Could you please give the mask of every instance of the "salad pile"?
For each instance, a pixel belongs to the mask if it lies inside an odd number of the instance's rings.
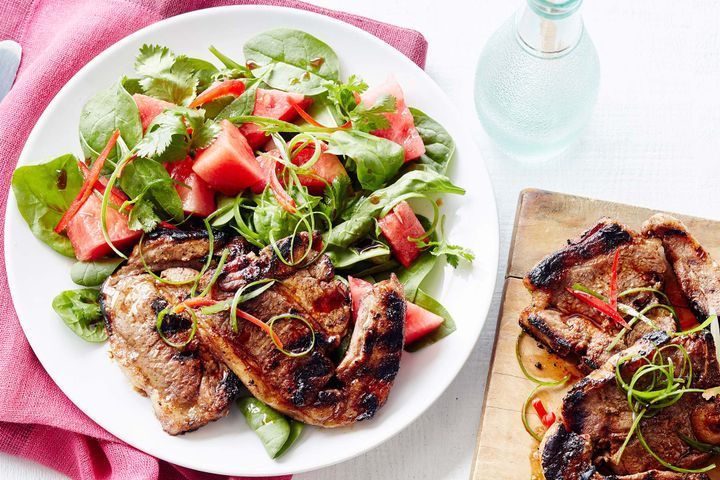
[[[445,174],[454,151],[454,142],[443,127],[421,111],[407,106],[401,86],[392,78],[371,87],[354,74],[343,81],[337,55],[326,43],[302,31],[278,28],[258,35],[244,43],[242,62],[209,47],[220,66],[205,60],[177,54],[162,46],[142,45],[135,61],[134,72],[93,96],[83,107],[78,127],[83,160],[69,153],[43,164],[19,167],[13,175],[12,185],[19,210],[35,236],[61,254],[77,259],[71,270],[72,281],[85,288],[62,292],[53,300],[53,308],[75,333],[89,342],[106,340],[96,289],[122,262],[145,233],[160,228],[231,230],[259,248],[276,245],[277,240],[307,230],[322,233],[322,251],[330,257],[339,276],[348,278],[353,298],[370,283],[395,273],[404,285],[408,306],[406,348],[412,351],[450,334],[455,327],[447,311],[420,286],[424,278],[443,256],[451,265],[474,260],[471,251],[446,241],[438,194],[464,194]],[[413,210],[422,207],[433,214],[424,217]]]

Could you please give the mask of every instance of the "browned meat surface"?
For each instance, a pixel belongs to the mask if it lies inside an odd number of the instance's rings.
[[[616,323],[575,298],[565,290],[577,283],[604,295],[608,294],[613,260],[616,250],[621,251],[617,278],[619,291],[640,287],[662,288],[666,264],[661,243],[656,239],[646,239],[616,221],[604,217],[593,227],[558,251],[547,256],[527,274],[524,280],[525,285],[532,295],[532,304],[521,313],[519,323],[523,329],[558,355],[576,362],[581,369],[587,372],[599,367],[613,354],[631,345],[654,328],[646,323],[640,322],[622,339],[614,349],[606,351],[621,328]],[[658,328],[671,332],[676,330],[675,320],[666,310],[655,309],[648,315]],[[658,300],[653,293],[644,292],[624,297],[621,301],[638,309]]]
[[[170,305],[175,305],[187,297],[190,289],[188,285],[175,286],[160,282],[146,272],[139,257],[139,247],[136,247],[127,264],[107,280],[102,287],[100,297],[109,337],[110,355],[119,365],[137,390],[150,398],[154,411],[164,430],[173,435],[191,431],[226,415],[230,404],[241,385],[236,376],[213,357],[197,338],[180,350],[166,344],[157,333],[155,325],[158,313]],[[199,232],[161,231],[148,237],[143,246],[144,257],[150,268],[168,280],[181,281],[195,277],[208,252],[207,234]],[[184,315],[166,315],[163,333],[174,342],[183,342],[191,326],[190,316]],[[221,236],[215,240],[222,245],[226,243]],[[229,247],[240,248],[240,244],[236,242]]]
[[[593,463],[591,438],[585,434],[581,435],[574,432],[569,432],[562,423],[556,423],[546,434],[540,447],[542,452],[542,466],[545,480],[710,480],[706,474],[687,474],[668,471],[651,470],[638,473],[625,475],[602,474]]]
[[[237,334],[231,329],[228,312],[209,316],[199,315],[199,332],[204,343],[236,373],[255,397],[280,411],[302,422],[325,427],[339,427],[372,417],[385,402],[397,372],[403,345],[405,304],[402,286],[395,277],[375,285],[372,292],[363,300],[347,353],[338,366],[332,359],[341,339],[346,335],[351,314],[348,288],[335,278],[332,265],[327,257],[311,250],[303,264],[310,265],[293,267],[282,262],[271,247],[229,262],[214,294],[216,298],[228,298],[240,287],[258,279],[271,278],[278,280],[274,286],[256,298],[241,305],[241,309],[264,321],[280,314],[293,313],[301,316],[311,324],[315,333],[315,345],[308,354],[292,358],[279,351],[266,333],[251,323],[239,319]],[[312,342],[310,329],[297,320],[280,320],[275,325],[275,330],[288,351],[304,351]],[[309,237],[300,233],[292,243],[288,238],[277,243],[284,259],[299,259],[308,251]]]
[[[643,225],[643,233],[649,236],[659,238],[662,242],[667,256],[670,261],[681,288],[691,308],[699,320],[703,321],[713,313],[720,313],[720,267],[688,231],[683,223],[671,216],[664,214],[656,214]]]
[[[665,478],[696,479],[707,477],[686,475],[651,473],[655,470],[667,470],[644,449],[635,434],[626,448],[619,462],[614,458],[630,430],[633,420],[625,393],[616,385],[615,364],[619,358],[629,356],[636,359],[624,364],[623,371],[629,377],[632,370],[641,364],[641,355],[651,355],[661,345],[680,344],[687,350],[693,369],[692,387],[706,389],[720,384],[720,372],[711,335],[706,332],[671,339],[666,333],[658,331],[646,336],[629,349],[619,354],[573,386],[564,398],[562,408],[562,422],[546,435],[542,445],[542,462],[546,480],[589,478],[608,478],[635,479]],[[695,439],[708,438],[708,432],[717,432],[720,427],[720,418],[717,414],[720,402],[717,398],[707,401],[698,393],[688,393],[678,402],[641,421],[640,428],[651,449],[668,462],[676,466],[689,469],[702,467],[709,463],[710,455],[694,450],[678,436],[678,432]],[[672,360],[679,372],[682,367],[680,353],[675,349],[663,353]]]

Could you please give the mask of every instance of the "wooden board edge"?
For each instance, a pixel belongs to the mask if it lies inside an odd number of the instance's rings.
[[[508,280],[506,279],[503,285],[503,290],[500,307],[496,318],[495,331],[492,350],[486,378],[481,411],[480,422],[476,438],[476,445],[474,450],[470,479],[480,478],[475,476],[476,470],[479,464],[478,460],[480,452],[480,446],[483,427],[485,421],[490,381],[493,374],[497,348],[500,331],[500,323],[503,317],[505,306],[505,302],[508,285]]]

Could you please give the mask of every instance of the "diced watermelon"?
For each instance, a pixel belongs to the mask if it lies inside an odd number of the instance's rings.
[[[326,187],[326,182],[330,183],[337,177],[343,175],[347,176],[347,172],[337,156],[329,153],[322,153],[318,159],[310,169],[317,177],[308,175],[298,175],[301,185],[306,186],[311,194],[316,195],[321,195],[324,191]],[[271,157],[280,158],[280,153],[276,148],[263,155],[258,156],[257,159],[266,175],[267,175],[267,169],[274,165],[278,176],[283,171],[283,164],[273,161]],[[294,164],[299,166],[308,162],[314,153],[314,145],[309,145],[297,154],[292,160]],[[254,193],[259,193],[263,191],[266,185],[266,180],[264,179],[251,187]],[[321,143],[321,148],[323,151],[328,148],[326,144]]]
[[[400,86],[394,78],[390,77],[385,83],[368,89],[361,97],[363,104],[368,107],[372,106],[378,98],[384,95],[392,95],[396,101],[396,112],[383,114],[390,124],[389,128],[371,132],[372,134],[392,141],[402,146],[405,152],[405,161],[416,159],[425,153],[425,146],[414,124],[414,119],[405,102],[404,94]]]
[[[215,193],[206,182],[195,173],[192,169],[194,162],[193,158],[188,158],[182,161],[171,162],[164,164],[171,178],[184,185],[176,184],[175,187],[182,201],[184,211],[186,213],[202,217],[206,217],[216,210]]]
[[[342,164],[336,155],[328,153],[321,153],[320,157],[309,169],[320,178],[316,178],[308,175],[300,175],[299,178],[301,184],[307,187],[310,193],[316,195],[321,195],[324,191],[326,187],[326,182],[331,183],[337,177],[342,175],[347,176],[347,172]],[[308,162],[315,152],[315,145],[308,145],[291,160],[296,165],[301,166]],[[328,149],[327,144],[320,142],[321,151],[323,152]]]
[[[102,233],[100,222],[102,200],[95,194],[91,194],[77,213],[68,224],[66,232],[73,247],[78,260],[85,261],[96,260],[111,253],[112,249],[106,242]],[[127,225],[128,218],[111,207],[107,207],[106,224],[109,236],[114,245],[119,249],[125,249],[135,243],[143,231],[130,230]]]
[[[301,94],[258,88],[256,92],[256,98],[254,108],[252,115],[262,117],[288,121],[294,120],[297,116],[296,110],[292,106],[292,102],[305,109],[312,103],[312,99]],[[252,149],[256,149],[265,143],[269,138],[257,125],[248,123],[241,126],[240,130],[246,138]]]
[[[443,318],[417,305],[410,302],[406,302],[405,337],[405,344],[409,344],[423,337],[436,329],[444,322]],[[372,291],[373,285],[365,280],[352,277],[348,277],[350,291],[352,303],[353,320],[356,321],[362,299]]]
[[[409,344],[425,336],[438,328],[444,321],[442,317],[410,302],[406,302],[405,340],[405,344]]]
[[[263,179],[263,173],[261,168],[245,138],[235,126],[227,120],[221,120],[221,133],[208,148],[199,153],[192,167],[193,171],[208,183],[210,187],[229,196],[236,195],[246,188],[255,184]]]
[[[393,254],[400,263],[407,268],[419,257],[421,252],[416,243],[409,238],[424,238],[426,233],[420,222],[407,202],[403,201],[395,206],[389,214],[377,221],[383,235],[388,240]]]
[[[177,106],[172,103],[141,94],[134,94],[133,98],[139,110],[143,131],[147,131],[147,128],[158,115],[167,109]]]
[[[349,275],[348,279],[352,304],[352,315],[353,321],[356,321],[361,301],[363,297],[372,291],[372,284],[364,280],[350,276]]]

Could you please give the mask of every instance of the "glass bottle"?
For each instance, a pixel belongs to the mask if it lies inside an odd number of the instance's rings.
[[[590,117],[597,98],[600,72],[597,52],[583,24],[579,11],[582,0],[526,0],[527,4],[504,24],[490,39],[482,51],[478,62],[475,82],[475,99],[478,115],[487,133],[501,149],[512,156],[527,159],[543,159],[557,155],[576,141]]]

